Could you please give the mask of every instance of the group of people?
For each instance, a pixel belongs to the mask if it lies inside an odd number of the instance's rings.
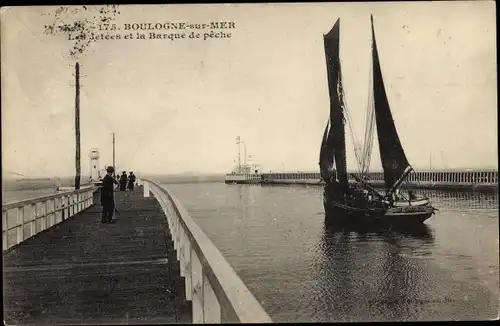
[[[114,197],[115,185],[119,187],[120,191],[126,191],[127,187],[131,191],[133,191],[136,178],[132,171],[128,177],[125,171],[123,171],[121,176],[116,175],[116,179],[113,175],[115,171],[114,167],[108,166],[106,169],[106,175],[102,178],[102,182],[100,190],[101,204],[103,207],[101,223],[112,223],[114,211],[116,210],[115,206]]]
[[[126,189],[133,191],[136,179],[135,175],[131,171],[128,177],[125,171],[123,171],[120,177],[117,173],[116,178],[116,179],[119,185],[119,190],[122,191],[126,191]]]
[[[363,187],[358,184],[356,186],[350,185],[341,185],[337,180],[332,180],[329,184],[328,182],[325,190],[329,197],[334,200],[344,202],[350,206],[370,208],[377,208],[380,204],[380,195],[378,194],[372,189],[368,187]]]

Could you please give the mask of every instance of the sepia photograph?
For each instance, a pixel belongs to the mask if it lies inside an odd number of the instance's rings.
[[[373,322],[499,320],[499,234],[496,12],[495,1],[399,1],[393,2],[244,3],[132,5],[7,6],[1,7],[1,65],[3,316],[4,325],[93,325],[134,324]]]

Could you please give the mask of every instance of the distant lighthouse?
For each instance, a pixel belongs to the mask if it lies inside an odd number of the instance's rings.
[[[95,182],[100,182],[100,173],[99,162],[100,154],[98,149],[96,148],[92,148],[94,149],[91,149],[89,154],[90,162],[90,182],[94,183]]]

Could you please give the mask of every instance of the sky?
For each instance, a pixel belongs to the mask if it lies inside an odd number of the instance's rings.
[[[99,148],[101,167],[112,164],[112,133],[116,133],[116,165],[118,170],[134,170],[136,174],[227,173],[233,169],[238,153],[236,137],[241,136],[252,162],[261,164],[263,171],[318,171],[319,148],[329,112],[329,104],[323,36],[341,18],[341,62],[345,92],[357,139],[363,138],[371,69],[371,46],[370,13],[374,16],[375,30],[383,75],[396,127],[410,164],[417,170],[448,168],[497,168],[496,23],[494,1],[466,2],[260,4],[120,6],[120,13],[114,22],[120,29],[121,40],[105,40],[92,44],[86,54],[77,59],[81,66],[81,129],[82,173],[88,173],[90,166],[88,155],[90,148]],[[16,171],[28,176],[71,176],[75,169],[74,102],[74,60],[64,57],[73,44],[65,36],[43,35],[43,26],[53,21],[54,6],[1,8],[2,86],[2,164],[4,171]],[[168,40],[164,39],[124,40],[124,24],[170,22],[209,23],[213,21],[232,21],[236,28],[222,31],[232,34],[230,38]],[[348,167],[355,170],[352,138],[347,137]],[[371,168],[374,172],[381,167],[375,136]],[[174,33],[180,31],[164,30],[159,33]]]

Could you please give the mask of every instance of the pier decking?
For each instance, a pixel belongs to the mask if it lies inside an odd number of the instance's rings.
[[[4,268],[4,319],[7,325],[18,324],[138,324],[195,323],[271,323],[271,319],[212,242],[194,221],[174,194],[164,186],[148,179],[137,179],[137,183],[143,185],[132,192],[116,192],[116,202],[119,212],[115,224],[101,224],[101,207],[96,204],[99,197],[94,186],[2,205],[2,221]]]
[[[4,319],[7,324],[115,324],[187,323],[191,323],[191,302],[185,299],[185,283],[179,272],[179,263],[175,257],[174,246],[166,218],[155,197],[143,198],[142,188],[138,188],[132,193],[116,192],[116,204],[120,214],[115,214],[117,219],[115,224],[102,224],[100,218],[100,206],[94,205],[66,220],[22,242],[4,253]]]

